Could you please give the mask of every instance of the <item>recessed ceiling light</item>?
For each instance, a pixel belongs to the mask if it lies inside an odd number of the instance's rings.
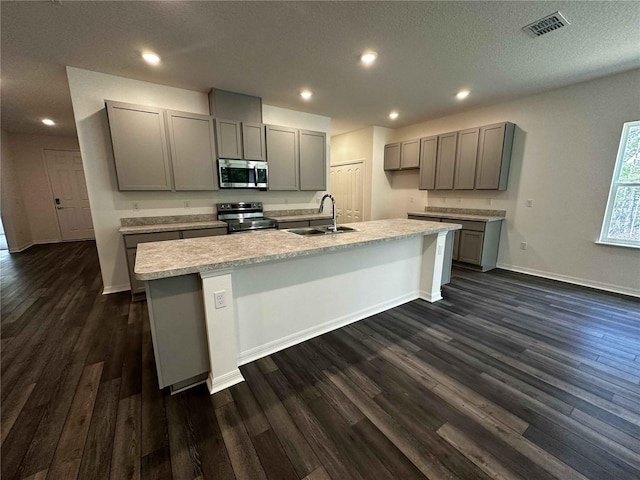
[[[308,90],[304,90],[300,92],[300,96],[305,100],[309,100],[312,96],[314,94],[310,91]]]
[[[362,54],[360,58],[362,63],[367,66],[368,66],[374,63],[377,58],[377,53],[372,51],[367,51]]]
[[[46,125],[51,126],[55,125],[55,122],[53,120],[49,119],[43,119],[42,122],[43,123]]]
[[[148,63],[154,65],[156,65],[160,63],[160,57],[156,54],[149,52],[142,54],[143,59]]]
[[[468,90],[462,90],[456,94],[456,97],[461,100],[466,98],[470,93],[470,91]]]
[[[399,113],[395,111],[393,111],[389,114],[389,118],[393,120],[394,120],[399,117]]]

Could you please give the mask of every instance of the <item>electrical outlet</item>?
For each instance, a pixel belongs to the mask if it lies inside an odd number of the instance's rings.
[[[526,241],[522,241],[520,244],[520,248],[523,250],[527,250],[528,246],[528,243]]]
[[[489,198],[485,200],[487,206],[491,206],[492,204],[492,199]]]
[[[415,200],[414,197],[410,197],[410,203],[414,203]]]
[[[214,292],[215,306],[216,309],[218,309],[226,307],[226,291],[223,290],[221,291]]]
[[[441,199],[441,203],[444,204],[446,204],[447,199],[446,197],[442,197]]]
[[[133,209],[136,210],[139,208],[139,204],[137,202],[133,202],[132,205]]]
[[[190,208],[190,201],[184,201],[184,208]]]
[[[527,199],[527,207],[532,207],[533,205],[533,199]]]
[[[460,198],[459,198],[456,200],[457,204],[461,204],[462,203],[462,199]]]

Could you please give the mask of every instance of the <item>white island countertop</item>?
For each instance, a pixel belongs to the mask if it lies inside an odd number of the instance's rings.
[[[347,224],[360,231],[328,235],[302,236],[283,230],[268,230],[219,236],[157,242],[138,244],[134,272],[138,280],[151,280],[231,268],[236,266],[260,263],[344,249],[357,246],[391,241],[408,237],[430,235],[460,229],[460,225],[407,219],[391,219]]]

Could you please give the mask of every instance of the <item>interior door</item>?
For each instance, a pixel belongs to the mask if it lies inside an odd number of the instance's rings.
[[[81,156],[78,151],[44,150],[44,156],[53,196],[53,200],[57,215],[62,240],[78,240],[95,238]]]
[[[331,184],[332,192],[336,199],[337,222],[341,223],[348,223],[361,222],[363,213],[363,192],[364,162],[355,162],[346,164],[337,165],[330,167]]]

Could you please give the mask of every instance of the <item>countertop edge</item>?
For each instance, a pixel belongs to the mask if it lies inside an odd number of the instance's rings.
[[[462,220],[474,221],[478,221],[487,223],[497,221],[502,221],[506,219],[505,217],[489,216],[485,216],[469,214],[442,213],[440,212],[407,212],[407,215],[426,217],[435,217],[443,219]]]
[[[461,227],[455,224],[445,224],[440,228],[433,230],[417,232],[405,233],[392,236],[374,239],[358,241],[346,244],[331,246],[325,246],[281,254],[268,255],[257,257],[235,260],[199,266],[192,266],[159,272],[143,273],[138,273],[134,271],[135,278],[142,281],[149,281],[185,275],[223,270],[246,265],[265,263],[279,260],[311,255],[324,252],[329,252],[351,248],[357,246],[369,245],[391,241],[404,239],[417,236],[426,236],[454,230],[459,230]]]
[[[152,225],[130,226],[124,226],[119,228],[119,233],[124,236],[134,234],[153,233],[157,233],[170,231],[189,230],[195,230],[211,228],[227,228],[227,224],[224,222],[216,220],[212,221],[187,223],[159,224]]]

